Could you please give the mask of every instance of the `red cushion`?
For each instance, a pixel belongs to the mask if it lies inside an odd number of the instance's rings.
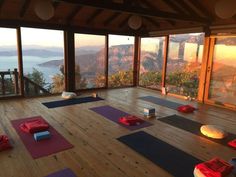
[[[134,125],[138,125],[144,122],[145,121],[133,115],[129,115],[124,117],[119,118],[119,122],[125,125],[131,126]]]
[[[195,110],[197,110],[195,108],[190,105],[182,105],[184,106],[180,106],[176,109],[180,112],[187,113],[191,113]]]
[[[229,142],[228,141],[228,145],[236,149],[236,139],[233,140]]]
[[[37,119],[33,120],[27,121],[21,124],[20,125],[20,129],[25,132],[28,133],[33,133],[41,131],[44,131],[48,129],[49,127],[49,126],[44,120],[40,119]]]
[[[10,145],[8,137],[5,135],[0,135],[0,151],[6,150],[12,148],[12,146]]]
[[[234,167],[228,163],[223,160],[218,158],[215,158],[211,160],[197,165],[196,166],[195,168],[199,170],[205,177],[224,177],[230,174],[232,171]]]

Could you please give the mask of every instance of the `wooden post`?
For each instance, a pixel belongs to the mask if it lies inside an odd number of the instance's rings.
[[[5,95],[5,87],[4,74],[1,74],[1,78],[2,78],[1,82],[2,88],[2,94]]]
[[[65,32],[64,30],[64,45],[65,69],[65,81],[66,91],[75,91],[75,54],[74,37],[74,32],[70,30],[66,30]]]
[[[139,71],[140,67],[139,69],[140,63],[140,39],[141,41],[140,37],[136,36],[135,35],[134,51],[133,66],[133,86],[137,86],[139,83]]]
[[[20,95],[23,96],[24,96],[24,82],[23,67],[22,51],[22,47],[21,32],[20,28],[19,26],[16,30],[17,36],[17,43],[18,59],[18,66],[19,72],[18,76],[20,80]]]
[[[162,71],[162,82],[161,86],[164,87],[165,87],[166,81],[166,76],[167,62],[168,58],[169,44],[169,36],[168,34],[165,38],[164,54],[163,66]]]
[[[208,63],[210,52],[210,47],[213,48],[214,46],[214,41],[215,40],[211,40],[210,36],[206,34],[204,41],[204,49],[202,59],[201,70],[199,79],[198,94],[198,99],[197,97],[198,102],[204,102],[204,98],[206,87],[206,83],[207,71]],[[210,46],[211,42],[213,45],[213,46]]]
[[[13,74],[14,72],[14,76],[15,90],[15,94],[19,94],[19,90],[18,77],[18,72],[16,68],[15,67]]]
[[[106,60],[105,67],[106,67],[105,70],[105,79],[106,77],[105,84],[105,88],[108,88],[108,74],[109,60],[109,50],[108,41],[109,43],[108,35],[106,35],[105,42],[105,62]]]

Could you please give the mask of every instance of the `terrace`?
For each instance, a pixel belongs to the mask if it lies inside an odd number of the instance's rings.
[[[168,167],[134,150],[137,145],[131,148],[122,143],[118,138],[135,133],[144,132],[170,145],[174,153],[179,153],[176,149],[201,161],[206,161],[216,157],[228,161],[235,156],[235,149],[193,133],[194,129],[188,129],[189,125],[185,120],[201,124],[213,124],[219,126],[230,134],[236,134],[235,126],[236,106],[236,21],[235,2],[231,0],[204,0],[105,0],[101,2],[93,0],[0,0],[0,134],[7,134],[14,149],[0,152],[0,157],[4,170],[0,171],[0,177],[44,177],[51,173],[67,168],[73,171],[77,176],[84,177],[116,176],[123,177],[139,176],[146,177],[158,176],[163,177],[179,176],[178,167],[172,169],[173,165]],[[19,119],[40,116],[44,119],[74,147],[35,158],[13,122]],[[108,106],[141,118],[149,125],[133,131],[104,118],[109,109]],[[83,99],[83,104],[74,103],[69,106],[57,107],[63,91],[74,92],[78,95],[76,99]],[[173,102],[177,105],[191,105],[198,109],[194,113],[186,114],[177,111],[177,107],[170,106]],[[161,120],[174,114],[183,118],[183,125],[174,125]],[[157,117],[148,119],[142,114],[145,107],[155,108]],[[102,113],[97,113],[95,108],[105,106],[107,110]],[[89,97],[93,93],[97,93],[100,100]],[[57,108],[52,109],[44,105],[48,102]],[[112,116],[118,114],[113,110]],[[147,97],[155,100],[147,101]],[[167,155],[164,159],[171,160]]]

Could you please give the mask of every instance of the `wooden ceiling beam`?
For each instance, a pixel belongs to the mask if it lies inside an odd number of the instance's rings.
[[[55,24],[50,23],[40,22],[34,22],[22,20],[17,20],[1,19],[0,22],[0,26],[2,26],[12,28],[23,27],[38,28],[63,30],[71,30],[77,33],[97,34],[105,35],[108,34],[127,35],[133,35],[144,36],[148,36],[148,33],[144,33],[144,31],[135,31],[125,30],[119,31],[119,29],[105,29],[90,27],[85,27],[77,25],[73,26],[65,24],[65,25],[54,23]]]
[[[111,16],[104,22],[104,26],[107,26],[120,15],[120,12],[116,12]]]
[[[88,18],[86,22],[87,24],[91,24],[96,18],[97,16],[103,12],[103,9],[98,9],[96,10],[95,10],[93,14]]]
[[[68,16],[66,20],[67,24],[70,24],[73,19],[79,12],[82,8],[82,6],[76,6]]]
[[[55,1],[57,0],[53,1],[53,6],[55,11],[57,7],[58,7],[60,3],[60,1]]]
[[[180,0],[176,1],[173,1],[176,3],[180,6],[184,8],[182,9],[185,9],[188,13],[189,14],[192,16],[196,17],[200,17],[195,11],[195,10],[190,7],[184,0]]]
[[[147,7],[148,8],[152,10],[156,10],[157,9],[153,8],[153,5],[149,2],[147,0],[143,0],[142,3],[144,3]],[[154,20],[150,18],[146,20],[148,20],[149,21],[155,25],[155,26],[160,27],[160,23],[158,23]],[[173,27],[175,24],[176,23],[172,20],[166,19],[165,21],[172,25]],[[158,24],[155,24],[156,23]]]
[[[205,23],[204,24],[209,22],[209,19],[197,16],[192,16],[167,12],[158,10],[152,11],[151,11],[148,9],[140,7],[136,7],[134,8],[130,6],[126,6],[122,4],[112,2],[112,1],[104,3],[99,2],[101,1],[89,0],[59,0],[65,2],[72,3],[83,6],[87,6],[100,9],[108,9],[113,11],[127,13],[134,14],[142,16],[153,17],[163,19],[171,19],[183,21],[193,21],[201,23]]]
[[[130,15],[126,17],[118,26],[120,28],[124,28],[124,26],[127,26],[129,18],[133,15]]]
[[[0,12],[4,4],[5,0],[0,0]]]
[[[160,23],[156,22],[156,21],[149,17],[142,17],[145,19],[156,26],[156,27],[160,27]]]
[[[164,0],[166,1],[162,1],[164,2],[171,8],[178,13],[182,14],[186,14],[186,12],[172,1],[173,0]]]
[[[20,17],[24,17],[25,14],[29,7],[31,0],[24,0],[24,2],[21,8],[20,13]]]
[[[200,0],[190,0],[190,3],[194,6],[201,12],[205,15],[203,16],[211,17],[209,18],[213,19],[213,15],[198,1]]]

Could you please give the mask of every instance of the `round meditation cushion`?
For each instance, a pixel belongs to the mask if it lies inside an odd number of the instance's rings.
[[[75,98],[77,96],[76,93],[72,92],[67,92],[63,91],[62,94],[62,98],[67,99]]]
[[[194,175],[194,177],[208,177],[202,173],[199,169],[195,168],[193,173]],[[234,175],[232,174],[230,174],[225,177],[234,177]]]
[[[227,134],[224,130],[219,127],[215,125],[204,125],[202,126],[201,126],[200,130],[202,134],[208,137],[215,139],[222,139],[226,137],[227,135]]]

